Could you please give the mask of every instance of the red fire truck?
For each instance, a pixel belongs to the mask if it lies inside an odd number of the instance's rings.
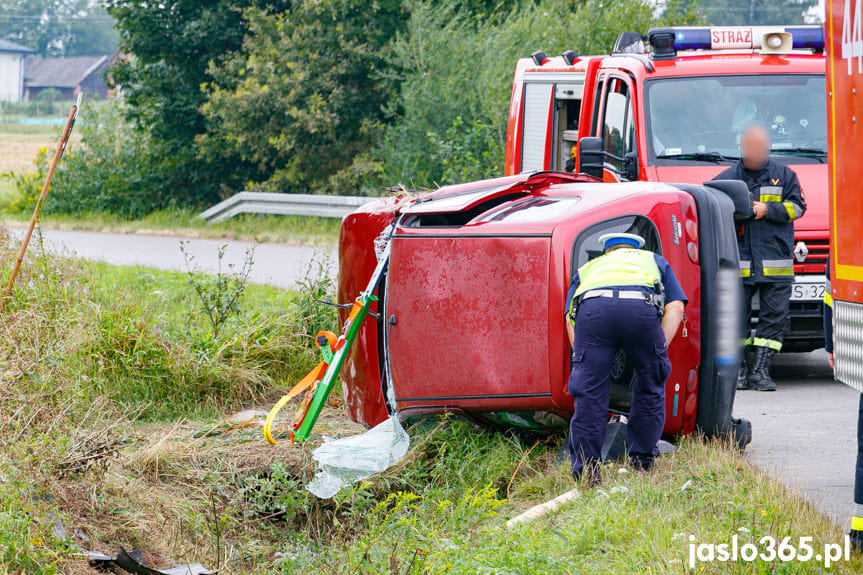
[[[506,175],[541,170],[563,170],[579,140],[606,152],[601,174],[604,181],[647,181],[704,183],[739,157],[737,138],[741,129],[753,121],[768,126],[773,140],[773,160],[790,165],[799,177],[808,207],[806,214],[795,222],[795,282],[792,293],[791,328],[785,339],[785,351],[809,351],[823,346],[821,308],[829,246],[825,99],[825,63],[822,27],[797,27],[707,28],[666,28],[650,30],[647,37],[628,32],[620,35],[610,56],[579,58],[572,50],[550,59],[539,51],[517,63],[510,107],[506,152]]]
[[[835,372],[837,379],[863,392],[863,239],[863,165],[860,160],[858,147],[863,138],[860,124],[863,120],[863,20],[863,0],[832,0],[828,6],[827,38],[829,55],[827,97],[830,173],[832,250],[831,255],[831,293],[833,309]]]

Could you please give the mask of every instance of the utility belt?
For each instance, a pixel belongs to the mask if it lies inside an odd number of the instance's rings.
[[[645,302],[655,308],[659,318],[664,317],[665,297],[661,284],[653,287],[658,290],[651,292],[636,290],[628,290],[620,288],[608,288],[588,290],[582,294],[573,302],[570,315],[571,320],[575,321],[578,309],[585,300],[599,298],[610,298],[640,300]]]

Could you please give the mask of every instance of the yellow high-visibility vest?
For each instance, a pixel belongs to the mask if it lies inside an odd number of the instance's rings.
[[[575,298],[590,290],[618,286],[633,286],[653,288],[657,282],[661,282],[661,274],[655,260],[654,253],[646,250],[623,248],[617,249],[588,262],[579,268],[578,272],[580,283],[575,293]]]

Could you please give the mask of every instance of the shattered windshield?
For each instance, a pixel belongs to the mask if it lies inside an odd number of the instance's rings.
[[[798,162],[800,158],[811,158],[815,161],[823,161],[826,153],[826,120],[825,79],[823,75],[772,74],[764,75],[711,76],[656,79],[647,83],[646,95],[649,159],[651,165],[666,165],[684,162],[723,163],[739,158],[738,138],[742,129],[753,123],[760,123],[770,131],[774,156],[794,156],[792,161]]]

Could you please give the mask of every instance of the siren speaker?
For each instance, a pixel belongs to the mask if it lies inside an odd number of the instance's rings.
[[[791,34],[786,32],[768,32],[762,37],[761,46],[761,54],[785,54],[791,52],[793,45],[793,39]]]

